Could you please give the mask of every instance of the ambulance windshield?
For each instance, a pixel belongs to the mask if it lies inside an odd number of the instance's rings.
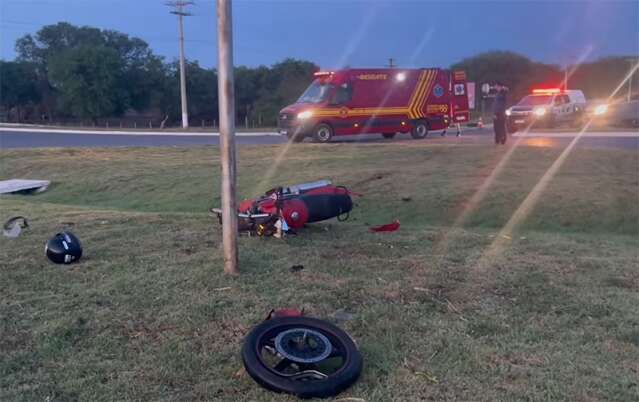
[[[551,104],[552,100],[552,95],[530,95],[523,98],[517,105],[520,106],[535,106],[546,105]]]
[[[320,80],[316,79],[306,90],[297,101],[296,103],[309,103],[316,104],[325,101],[328,97],[331,91],[332,86],[334,85],[323,83]]]

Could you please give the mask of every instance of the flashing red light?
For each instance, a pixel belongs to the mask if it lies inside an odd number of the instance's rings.
[[[330,71],[319,71],[314,73],[314,77],[320,77],[329,76],[334,74],[334,72]]]
[[[542,94],[546,95],[553,94],[558,94],[562,91],[558,88],[549,88],[545,89],[533,89],[532,92],[534,94]]]

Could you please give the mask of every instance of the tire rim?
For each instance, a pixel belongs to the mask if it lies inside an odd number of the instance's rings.
[[[274,328],[263,335],[257,342],[257,353],[260,363],[278,376],[298,381],[321,381],[338,374],[346,365],[349,359],[347,349],[334,335],[306,326],[283,326]]]
[[[314,330],[303,328],[294,328],[282,332],[277,335],[275,339],[275,347],[278,353],[285,358],[297,363],[317,363],[326,359],[330,354],[332,350],[332,346],[329,340],[322,334]]]
[[[419,136],[425,136],[427,133],[427,129],[425,125],[421,124],[416,127],[416,131]]]
[[[317,136],[319,140],[323,141],[327,141],[329,140],[331,135],[330,131],[331,130],[326,127],[321,127],[317,132]]]

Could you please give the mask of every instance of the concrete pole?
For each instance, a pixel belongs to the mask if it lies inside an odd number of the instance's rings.
[[[628,80],[628,85],[627,102],[629,102],[631,101],[632,89],[632,78],[634,74],[635,73],[631,73]],[[626,60],[630,63],[631,72],[634,66],[634,59],[630,59]]]
[[[186,86],[185,58],[184,45],[184,38],[183,19],[183,15],[178,13],[179,25],[179,36],[180,76],[181,105],[182,115],[182,128],[189,128]]]
[[[232,40],[232,7],[231,0],[217,0],[218,50],[218,81],[220,152],[222,171],[221,186],[224,269],[225,273],[233,275],[239,274],[237,241],[238,231],[236,192],[236,161],[235,138],[235,114]]]

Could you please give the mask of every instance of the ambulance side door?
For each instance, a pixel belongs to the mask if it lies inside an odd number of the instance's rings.
[[[354,125],[351,121],[352,119],[348,117],[350,109],[352,109],[352,102],[354,90],[352,81],[348,81],[337,86],[336,87],[330,101],[329,106],[339,109],[340,115],[332,122],[333,128],[336,134],[352,134],[356,132]]]

